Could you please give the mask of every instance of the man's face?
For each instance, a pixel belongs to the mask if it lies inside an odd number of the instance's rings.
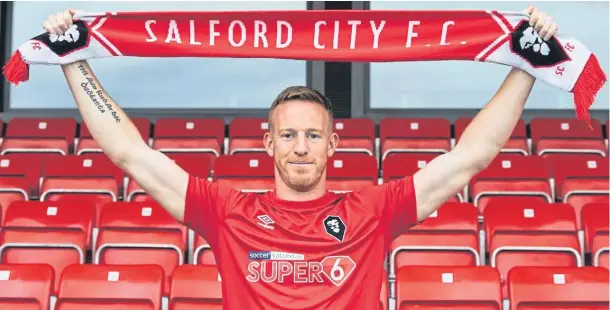
[[[274,156],[275,168],[282,181],[290,188],[297,191],[304,192],[311,190],[318,184],[324,175],[328,157],[334,153],[338,142],[338,136],[331,131],[332,127],[328,113],[321,104],[305,101],[295,100],[280,104],[271,115],[273,125],[270,132],[265,135],[265,145],[270,156]]]

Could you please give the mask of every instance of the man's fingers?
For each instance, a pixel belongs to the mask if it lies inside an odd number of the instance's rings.
[[[530,15],[530,19],[529,22],[530,26],[534,26],[537,22],[539,17],[539,10],[536,8],[535,7]]]
[[[56,34],[59,35],[63,33],[57,24],[57,19],[55,14],[53,14],[49,16],[48,21],[50,25],[50,26],[53,30],[54,33],[52,34]]]
[[[556,33],[558,29],[558,27],[557,23],[552,23],[552,24],[547,32],[546,36],[544,38],[545,41],[547,41],[551,39]]]
[[[539,33],[539,36],[544,39],[545,37],[546,39],[547,34],[551,27],[554,22],[553,21],[551,17],[547,17],[545,22]]]
[[[57,34],[53,28],[50,22],[48,20],[43,23],[43,28],[48,32],[53,35]]]
[[[63,12],[58,12],[56,15],[57,24],[61,31],[64,32],[66,31],[68,27],[67,26],[65,19],[64,21],[64,16]]]
[[[546,22],[547,16],[545,12],[540,12],[539,15],[538,19],[534,27],[535,31],[539,33],[545,24]]]
[[[535,7],[533,6],[535,5],[529,5],[528,8],[523,11],[526,15],[527,14],[531,15],[533,12]]]
[[[71,15],[70,10],[65,10],[63,14],[63,18],[66,23],[68,28],[72,26],[73,24],[72,17],[72,13]]]

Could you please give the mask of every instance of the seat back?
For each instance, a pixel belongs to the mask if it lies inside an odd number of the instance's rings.
[[[111,265],[71,265],[63,272],[55,309],[60,310],[95,309],[100,306],[128,309],[144,309],[161,310],[162,289],[164,281],[163,269],[156,265]]]
[[[235,188],[244,191],[255,191],[260,192],[275,189],[274,178],[274,163],[272,158],[265,153],[237,153],[232,155],[222,155],[216,161],[214,171],[214,180],[228,183]]]
[[[600,122],[595,119],[591,119],[591,129],[586,123],[574,118],[534,118],[530,123],[532,142],[532,148],[535,154],[550,158],[560,153],[595,154],[598,156],[604,156],[607,152],[607,148],[604,143]]]
[[[434,307],[444,307],[452,309],[493,309],[498,310],[502,309],[502,300],[500,292],[500,277],[496,270],[488,266],[473,267],[459,266],[452,267],[446,266],[407,266],[399,269],[397,274],[396,287],[397,296],[396,303],[396,309],[404,310],[411,309],[435,309]]]
[[[610,301],[608,280],[609,274],[607,269],[598,267],[567,268],[563,267],[515,267],[508,274],[508,286],[510,305],[510,310],[557,309],[577,309],[581,310],[588,309],[607,309]]]
[[[147,141],[150,136],[151,130],[151,121],[147,118],[136,117],[130,119],[145,141]],[[80,123],[80,133],[79,138],[92,139],[92,136],[85,122]]]
[[[436,153],[392,153],[383,160],[382,165],[383,179],[385,183],[395,179],[400,179],[405,177],[414,175],[418,171],[439,155]]]
[[[327,166],[327,190],[339,192],[353,191],[377,184],[378,175],[377,170],[377,161],[375,157],[360,153],[336,153],[328,159]]]
[[[584,232],[584,237],[585,251],[590,254],[593,259],[593,265],[596,266],[601,265],[608,266],[608,257],[610,250],[609,237],[610,233],[609,224],[609,207],[608,203],[589,203],[584,206],[582,210],[582,225]]]
[[[532,143],[536,143],[543,139],[601,139],[603,136],[600,122],[596,119],[591,119],[592,130],[586,123],[574,118],[546,118],[538,117],[531,120],[529,124],[531,131]]]
[[[229,133],[230,145],[229,154],[234,154],[238,152],[264,152],[263,138],[265,133],[268,132],[269,126],[267,118],[247,117],[234,117],[229,124]]]
[[[72,143],[76,133],[77,123],[75,119],[69,118],[12,118],[7,124],[5,138],[60,138]]]
[[[39,189],[39,180],[42,174],[42,168],[45,161],[45,157],[35,156],[37,154],[26,154],[14,153],[0,156],[0,181],[5,189],[3,192],[7,192],[9,188],[19,185],[24,185],[24,198],[28,198],[31,196],[37,196]],[[14,183],[17,180],[18,184]]]
[[[184,265],[176,268],[171,278],[171,290],[169,296],[169,310],[175,310],[215,309],[221,309],[222,301],[222,288],[220,275],[216,266],[206,265]]]
[[[171,153],[166,155],[173,160],[182,168],[188,173],[201,178],[207,178],[210,174],[212,166],[209,157],[201,154],[193,153]]]
[[[424,153],[431,152],[436,154],[446,152],[446,147],[450,147],[451,131],[451,125],[448,119],[440,118],[399,118],[389,117],[381,119],[379,129],[380,144],[382,149],[382,154],[381,158],[384,159],[389,155],[398,152],[419,152]],[[397,144],[386,145],[387,141],[395,141]]]
[[[106,156],[102,156],[98,155],[76,155],[56,156],[47,160],[43,168],[43,178],[113,178],[119,183],[121,183],[124,172],[117,166]]]
[[[469,183],[469,192],[473,201],[483,212],[487,205],[486,199],[491,196],[503,196],[526,195],[540,197],[541,201],[551,202],[553,199],[550,181],[551,177],[551,171],[548,164],[543,158],[535,156],[516,156],[509,154],[499,154],[487,167],[472,178]]]
[[[51,293],[55,275],[51,266],[44,264],[0,264],[0,309],[20,310],[33,309],[49,309]]]
[[[341,142],[338,146],[336,152],[341,152],[364,153],[373,156],[375,153],[374,145],[375,135],[375,124],[370,118],[352,118],[348,119],[334,119],[334,130],[339,136]]]

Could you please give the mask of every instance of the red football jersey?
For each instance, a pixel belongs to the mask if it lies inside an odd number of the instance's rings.
[[[186,199],[185,224],[208,241],[216,260],[221,278],[224,309],[378,309],[384,272],[384,261],[392,240],[417,222],[415,193],[412,178],[407,178],[372,187],[356,192],[341,194],[328,192],[322,197],[313,201],[299,202],[280,200],[273,191],[262,194],[240,192],[223,183],[213,182],[190,176]]]

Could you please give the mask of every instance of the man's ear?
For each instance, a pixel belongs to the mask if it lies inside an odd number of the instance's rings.
[[[329,139],[328,148],[328,157],[331,157],[335,152],[338,146],[339,142],[339,137],[336,133],[332,133]]]
[[[271,134],[268,132],[267,131],[264,135],[264,144],[267,154],[272,157],[274,156],[273,145],[273,140]]]

